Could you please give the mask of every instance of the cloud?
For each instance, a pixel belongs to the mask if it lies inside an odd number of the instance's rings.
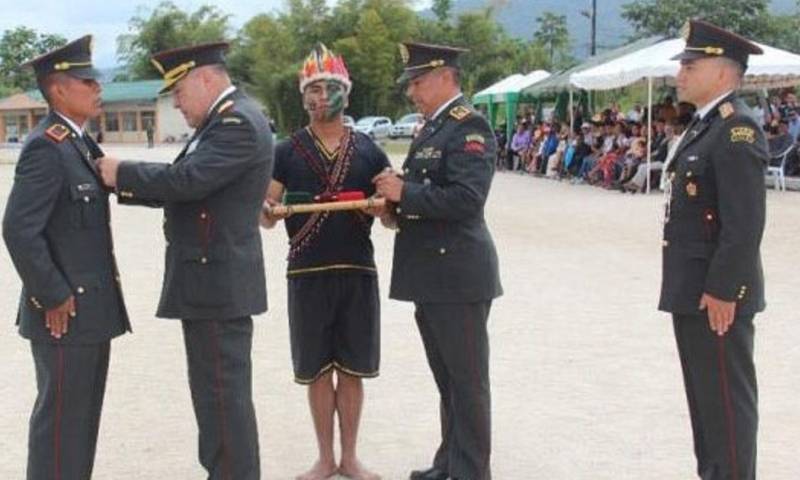
[[[0,11],[8,12],[0,17],[0,32],[23,25],[34,29],[40,33],[53,33],[62,35],[71,40],[86,34],[94,34],[94,64],[101,69],[116,66],[116,40],[118,35],[128,32],[128,21],[137,14],[138,8],[143,7],[149,12],[159,4],[160,0],[127,1],[91,0],[39,0],[34,8],[19,8],[17,3],[12,7],[12,0],[0,0]],[[222,11],[231,15],[231,25],[237,29],[258,13],[267,13],[282,9],[284,4],[283,0],[217,0],[212,3]],[[193,11],[210,2],[206,0],[177,0],[173,2],[180,8],[187,11]]]

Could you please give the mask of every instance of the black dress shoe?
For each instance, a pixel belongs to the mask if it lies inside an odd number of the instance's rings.
[[[409,477],[409,480],[448,480],[449,476],[448,473],[441,470],[435,467],[424,470],[416,470],[412,471]]]

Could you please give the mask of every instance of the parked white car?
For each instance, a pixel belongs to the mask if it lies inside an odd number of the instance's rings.
[[[356,122],[355,127],[356,130],[369,136],[374,139],[388,137],[392,124],[391,120],[387,117],[375,116],[368,116],[360,119]]]
[[[418,113],[412,113],[403,116],[393,125],[389,133],[389,137],[393,139],[405,137],[410,138],[414,137],[415,127],[423,121],[423,115]]]

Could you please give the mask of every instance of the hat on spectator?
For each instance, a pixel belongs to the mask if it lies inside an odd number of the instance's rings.
[[[699,58],[718,57],[725,57],[736,61],[746,69],[749,55],[754,54],[763,54],[763,50],[758,45],[743,37],[712,24],[701,20],[689,20],[681,30],[682,35],[686,42],[685,50],[671,59],[676,60],[690,60]]]

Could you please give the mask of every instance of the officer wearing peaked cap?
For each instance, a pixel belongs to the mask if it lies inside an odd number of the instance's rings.
[[[383,222],[397,225],[390,292],[390,298],[414,302],[416,318],[431,370],[440,393],[442,439],[431,467],[411,472],[411,480],[490,480],[491,418],[488,363],[489,357],[487,322],[492,301],[502,293],[499,277],[497,253],[484,217],[484,209],[494,172],[495,138],[486,120],[469,105],[460,92],[458,58],[464,49],[416,43],[406,43],[400,46],[405,69],[399,80],[405,87],[406,94],[427,119],[426,125],[412,142],[403,169],[402,179],[391,173],[380,174],[375,180],[378,192],[397,206],[391,217],[382,217]]]
[[[679,99],[696,105],[697,112],[667,168],[668,192],[663,242],[663,275],[659,308],[672,314],[674,328],[691,418],[698,475],[705,480],[754,480],[756,469],[756,435],[758,419],[756,376],[753,354],[755,314],[765,308],[760,246],[765,222],[765,195],[764,170],[768,155],[764,133],[736,93],[746,69],[749,55],[763,53],[758,46],[746,39],[703,21],[692,20],[685,27],[686,48],[674,58],[682,63],[676,80]]]
[[[164,228],[167,244],[162,294],[157,313],[158,317],[181,319],[187,356],[190,387],[199,433],[199,460],[212,480],[254,480],[260,477],[258,437],[251,388],[252,316],[267,309],[265,275],[258,221],[272,166],[272,134],[259,106],[232,84],[224,66],[224,55],[228,43],[218,42],[158,52],[151,60],[165,80],[162,92],[172,92],[174,104],[196,132],[173,163],[121,162],[107,158],[98,164],[105,183],[116,190],[121,203],[162,207],[165,215]]]
[[[100,114],[100,87],[91,60],[91,36],[86,36],[25,63],[34,70],[39,87],[50,108],[50,113],[28,136],[20,154],[3,221],[3,236],[22,283],[22,291],[17,318],[20,335],[30,341],[35,365],[38,394],[29,423],[27,479],[83,480],[91,477],[110,355],[110,339],[130,330],[113,252],[107,192],[103,188],[92,161],[103,153],[84,130],[86,122]]]

